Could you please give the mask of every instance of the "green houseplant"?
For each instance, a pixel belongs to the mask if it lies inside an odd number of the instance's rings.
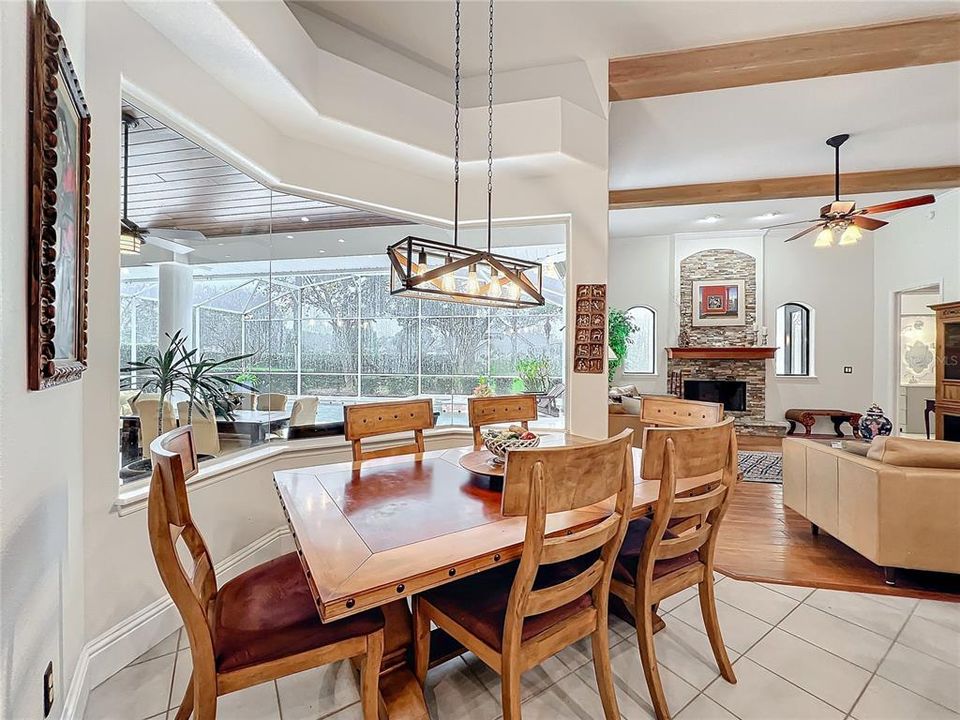
[[[134,383],[139,383],[138,392],[131,400],[131,404],[135,404],[143,392],[156,392],[159,397],[157,417],[157,435],[163,433],[162,417],[164,402],[178,387],[183,370],[195,354],[196,350],[185,351],[186,338],[180,329],[171,337],[168,333],[169,344],[166,348],[146,357],[143,361],[132,361],[120,371],[131,374],[121,379],[121,389],[133,389]],[[132,373],[138,373],[141,377],[135,377]]]
[[[533,356],[528,358],[522,358],[516,362],[516,369],[523,386],[523,391],[529,393],[534,392],[545,392],[549,384],[549,361],[546,357],[540,356]]]
[[[627,346],[630,341],[630,335],[636,328],[623,311],[616,309],[610,309],[608,317],[608,326],[609,346],[612,353],[608,361],[608,381],[612,383],[615,372],[622,364],[627,352]]]
[[[188,395],[189,405],[187,423],[191,423],[194,406],[205,416],[207,406],[212,406],[216,415],[228,418],[233,418],[233,406],[228,396],[229,392],[237,387],[251,391],[255,389],[252,383],[248,384],[239,380],[243,373],[232,379],[216,372],[223,367],[250,358],[250,354],[233,357],[218,361],[212,360],[204,353],[197,355],[195,351],[186,354],[181,347],[185,360],[178,372],[177,387]],[[247,374],[255,380],[256,375]]]

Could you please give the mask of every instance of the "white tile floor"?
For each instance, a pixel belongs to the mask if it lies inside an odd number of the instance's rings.
[[[717,583],[718,613],[739,683],[731,685],[720,679],[703,627],[695,594],[688,591],[662,604],[667,627],[655,639],[666,694],[675,720],[776,720],[849,718],[853,720],[960,720],[960,604],[743,582],[724,578]],[[85,716],[86,720],[173,720],[192,665],[184,634],[176,632],[91,692]],[[220,698],[218,718],[222,720],[361,720],[353,671],[342,662]],[[523,676],[523,720],[590,720],[603,718],[587,642],[580,642]],[[426,694],[432,719],[493,720],[500,717],[499,678],[470,653],[431,671]],[[625,720],[653,718],[632,628],[617,620],[611,626],[612,660],[621,713]]]

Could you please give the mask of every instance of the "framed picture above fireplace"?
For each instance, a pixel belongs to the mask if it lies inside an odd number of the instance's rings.
[[[692,325],[696,327],[727,326],[745,326],[745,283],[742,279],[734,281],[693,281],[694,308],[693,312]]]

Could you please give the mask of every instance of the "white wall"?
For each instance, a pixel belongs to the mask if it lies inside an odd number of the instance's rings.
[[[873,386],[873,398],[889,413],[894,412],[894,398],[897,376],[896,292],[940,284],[943,302],[960,300],[960,190],[953,190],[939,195],[934,205],[918,207],[898,213],[888,218],[892,223],[875,234],[875,259],[874,274],[875,292],[874,339],[875,372]]]
[[[77,382],[39,392],[27,392],[26,345],[28,162],[27,151],[28,45],[31,2],[0,2],[0,99],[0,297],[0,539],[0,718],[39,718],[42,714],[42,675],[49,660],[54,662],[57,706],[61,705],[84,639],[82,475],[84,430],[82,419],[84,382]],[[85,78],[84,4],[53,0],[50,7],[59,21],[80,78]]]
[[[614,381],[616,385],[635,384],[642,393],[661,394],[667,390],[666,355],[663,349],[675,342],[676,334],[675,321],[676,309],[673,302],[672,281],[673,240],[671,236],[651,236],[647,237],[610,239],[609,249],[609,307],[625,311],[636,304],[650,306],[656,313],[655,365],[656,373],[652,375],[630,374],[618,369]]]
[[[799,302],[813,309],[814,377],[776,377],[774,362],[768,363],[767,414],[768,419],[783,420],[783,412],[791,407],[832,408],[862,412],[870,405],[873,376],[873,275],[874,241],[879,234],[866,233],[856,246],[815,249],[810,241],[782,242],[791,232],[770,232],[764,242],[765,315],[771,346],[776,343],[776,309],[786,302]],[[821,418],[815,431],[825,433],[834,431],[829,418]],[[853,374],[843,374],[843,366],[853,366]]]

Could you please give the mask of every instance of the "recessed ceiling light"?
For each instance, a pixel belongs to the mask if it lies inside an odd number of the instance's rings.
[[[343,243],[346,241],[342,238],[339,238],[338,241],[338,243]]]
[[[216,244],[218,245],[216,246],[221,247],[225,245],[225,243],[224,242],[220,242]]]
[[[310,218],[306,216],[302,216],[301,219],[302,222],[309,222]]]
[[[782,214],[778,211],[770,211],[760,215],[755,219],[762,220],[770,220],[776,218]]]
[[[286,239],[294,239],[294,236],[292,235],[286,235]]]
[[[318,254],[322,254],[326,252],[324,249],[321,249],[317,250]]]
[[[721,216],[717,215],[709,215],[705,217],[698,220],[696,222],[711,224],[715,223],[721,220]]]

